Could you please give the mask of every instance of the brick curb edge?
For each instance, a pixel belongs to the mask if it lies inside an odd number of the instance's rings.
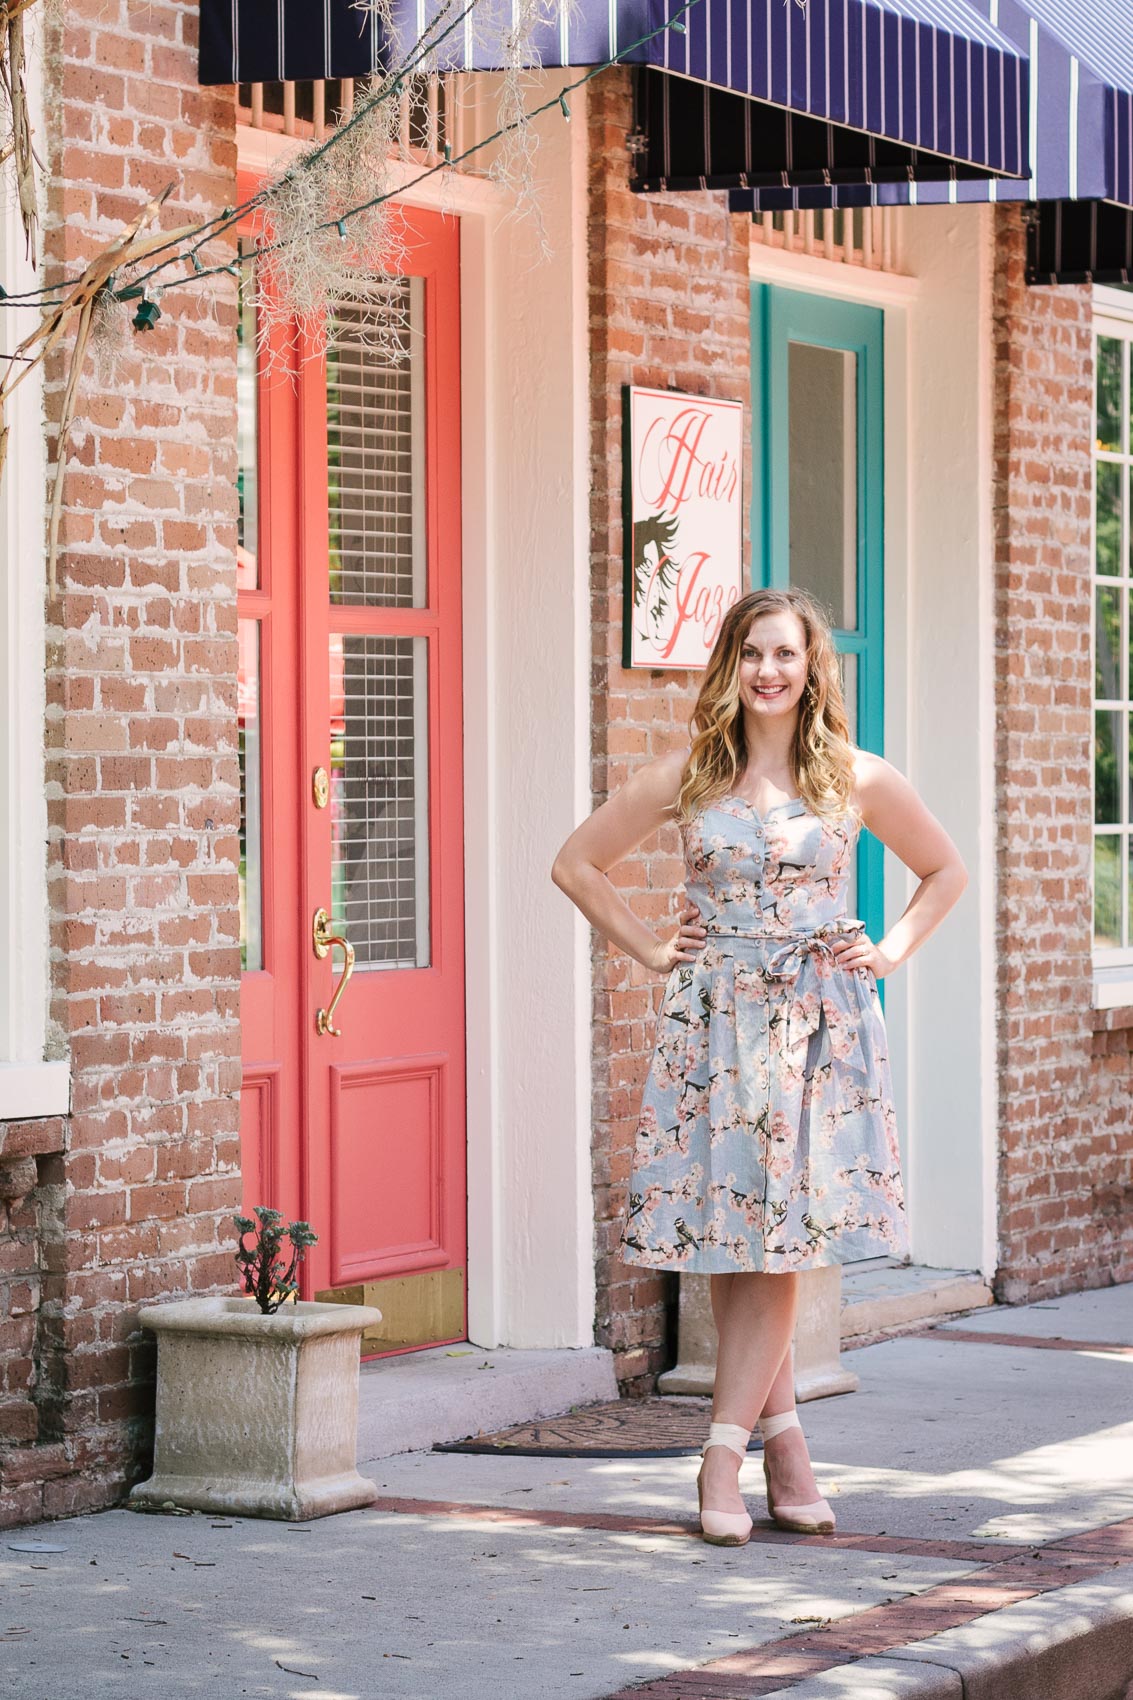
[[[1122,1700],[1133,1685],[1133,1578],[1082,1581],[999,1609],[962,1626],[821,1672],[795,1683],[766,1692],[766,1700],[1021,1700],[1022,1696],[1040,1696],[1046,1700]]]

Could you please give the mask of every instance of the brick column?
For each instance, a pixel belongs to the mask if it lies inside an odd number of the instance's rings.
[[[594,806],[620,787],[636,765],[687,744],[687,720],[697,681],[684,672],[626,671],[622,666],[622,385],[632,382],[749,402],[749,219],[728,214],[726,195],[636,196],[627,187],[632,163],[625,142],[633,123],[630,72],[618,67],[597,78],[589,94],[590,312],[592,399],[592,737]],[[595,939],[593,1156],[597,1230],[597,1340],[616,1351],[619,1377],[627,1391],[647,1391],[672,1357],[670,1334],[676,1278],[622,1264],[617,1254],[618,1216],[625,1197],[637,1112],[652,1044],[653,1021],[660,981]],[[678,834],[671,829],[616,869],[612,878],[642,919],[660,930],[674,918],[684,873]]]
[[[1000,1297],[1015,1302],[1133,1278],[1133,1176],[1130,1165],[1133,1010],[1092,1010],[1091,815],[1091,577],[1092,307],[1087,287],[1028,288],[1025,284],[1022,212],[1006,207],[997,214],[994,311],[995,419],[997,927]]]
[[[230,1212],[238,1205],[239,975],[237,876],[239,799],[236,751],[235,486],[235,281],[224,277],[165,294],[159,326],[145,337],[128,330],[125,351],[109,379],[91,361],[81,385],[64,489],[58,596],[48,605],[47,767],[54,1044],[72,1060],[72,1111],[58,1164],[59,1235],[44,1255],[54,1294],[57,1381],[22,1441],[43,1447],[35,1504],[0,1451],[0,1517],[60,1514],[111,1502],[144,1461],[152,1401],[150,1348],[136,1326],[138,1303],[232,1284]],[[233,92],[196,86],[196,0],[71,0],[53,14],[47,58],[45,281],[76,274],[158,190],[176,185],[160,217],[165,228],[193,223],[236,199]],[[47,371],[48,449],[53,458],[68,344]]]

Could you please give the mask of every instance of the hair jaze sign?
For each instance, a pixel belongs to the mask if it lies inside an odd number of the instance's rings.
[[[628,667],[699,669],[705,666],[725,613],[742,592],[742,491],[743,405],[739,403],[627,385],[624,391],[625,469],[624,491],[625,569],[623,663]]]

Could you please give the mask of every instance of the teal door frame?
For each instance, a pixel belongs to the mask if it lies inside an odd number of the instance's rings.
[[[788,376],[789,344],[794,342],[850,352],[856,356],[857,494],[857,630],[834,629],[837,650],[858,656],[857,743],[863,748],[884,755],[884,316],[882,310],[775,285],[754,284],[751,297],[752,493],[750,527],[753,586],[787,587],[790,582]],[[883,845],[863,827],[858,852],[858,912],[875,941],[884,933]]]

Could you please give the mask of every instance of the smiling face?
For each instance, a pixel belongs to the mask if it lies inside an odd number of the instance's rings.
[[[806,635],[800,618],[792,610],[774,610],[752,620],[741,649],[738,680],[741,705],[745,711],[764,719],[774,719],[795,713],[801,701],[807,678]]]

